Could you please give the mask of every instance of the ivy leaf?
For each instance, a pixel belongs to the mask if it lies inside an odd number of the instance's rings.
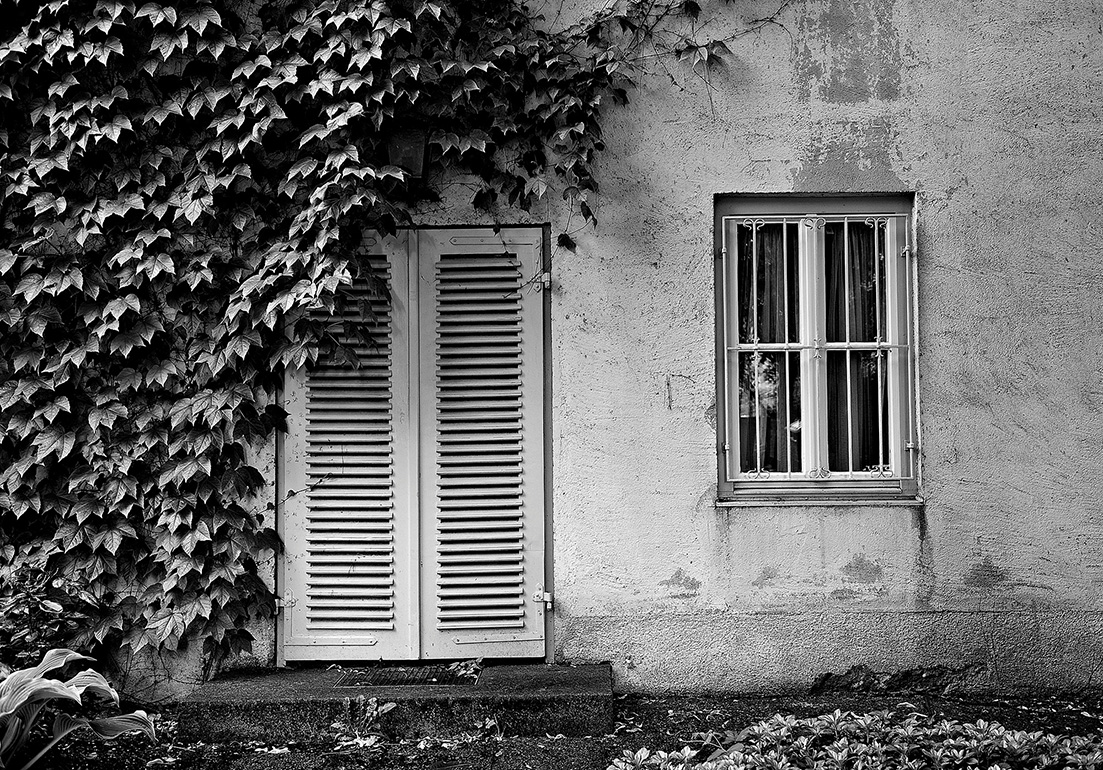
[[[565,248],[569,251],[574,252],[577,245],[574,239],[568,233],[561,233],[557,238],[557,245],[560,247]]]
[[[23,278],[17,285],[14,293],[22,296],[27,303],[33,301],[43,290],[45,279],[41,274],[35,273],[31,273]]]
[[[195,224],[203,214],[204,207],[202,202],[199,198],[191,197],[186,200],[179,210],[176,217],[178,220],[181,216],[191,224]]]
[[[141,7],[135,15],[135,18],[149,17],[151,21],[154,25],[160,25],[165,22],[175,25],[177,18],[177,13],[174,7],[168,6],[163,7],[155,3],[147,3]]]
[[[585,200],[579,200],[579,209],[585,220],[592,224],[596,223],[596,218],[588,204]]]
[[[155,613],[145,628],[160,643],[173,647],[183,634],[185,629],[185,624],[181,613],[170,608],[165,608]]]
[[[56,455],[58,460],[62,460],[71,453],[75,445],[76,437],[74,433],[55,427],[51,427],[36,436],[33,444],[37,449],[37,461],[41,463],[52,454]]]
[[[202,35],[209,23],[220,27],[222,23],[221,17],[215,9],[209,6],[202,6],[195,9],[185,11],[181,19],[181,25],[192,27],[198,34]]]
[[[416,13],[419,18],[427,12],[434,16],[438,20],[441,18],[442,12],[442,7],[436,3],[430,2],[423,2]]]
[[[7,275],[18,261],[17,255],[12,251],[8,249],[0,249],[0,276]]]

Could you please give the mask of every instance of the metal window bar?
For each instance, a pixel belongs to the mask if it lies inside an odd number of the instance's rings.
[[[903,362],[908,378],[901,396],[908,399],[907,409],[903,413],[905,443],[911,444],[911,451],[907,452],[907,475],[909,479],[918,479],[918,431],[916,423],[916,397],[918,378],[918,361],[913,349],[915,342],[916,310],[913,305],[913,283],[917,278],[915,264],[910,246],[910,233],[905,233],[903,241],[905,312],[904,328],[907,342],[904,348],[909,352]],[[902,456],[900,472],[903,476],[905,460]]]
[[[887,219],[866,220],[874,230],[874,266],[875,278],[874,285],[876,322],[875,333],[875,340],[879,345],[883,340],[881,296],[880,265],[887,248]],[[875,355],[877,374],[877,399],[878,419],[877,424],[878,446],[878,470],[882,473],[887,473],[884,440],[885,425],[884,400],[883,350],[878,349]]]
[[[761,417],[759,380],[760,354],[756,352],[752,356],[751,386],[754,394],[756,474],[760,476],[763,470],[762,465],[763,438],[761,424]],[[751,224],[752,246],[752,271],[751,275],[752,291],[752,305],[751,309],[753,329],[753,334],[752,338],[756,344],[760,339],[758,323],[759,306],[758,289],[758,232],[761,222],[755,222]]]
[[[883,356],[910,351],[914,343],[913,314],[913,294],[914,266],[909,248],[904,253],[904,294],[905,342],[887,344],[883,335],[877,334],[873,343],[855,343],[850,340],[850,321],[849,302],[846,308],[846,341],[838,343],[816,341],[812,344],[788,342],[788,256],[784,225],[809,218],[786,215],[757,215],[753,217],[724,217],[721,221],[738,220],[752,231],[752,328],[754,335],[751,342],[731,344],[729,322],[739,322],[731,313],[730,282],[738,289],[738,275],[733,275],[728,260],[728,233],[725,227],[721,256],[723,281],[721,303],[723,317],[722,340],[724,353],[723,374],[726,383],[731,383],[730,353],[751,353],[756,363],[755,399],[756,425],[756,468],[753,478],[766,478],[770,474],[762,470],[757,362],[763,352],[782,352],[786,382],[786,410],[790,409],[791,396],[789,379],[790,353],[806,350],[826,351],[837,350],[846,352],[848,409],[848,478],[860,480],[882,478],[909,480],[915,479],[916,464],[913,450],[905,466],[903,459],[897,474],[885,471],[883,445],[879,447],[880,471],[863,472],[853,470],[853,441],[851,421],[852,401],[850,363],[850,354],[865,351],[875,352],[878,360],[879,441],[883,443],[884,405],[881,394],[884,389]],[[784,274],[786,285],[784,343],[763,343],[758,340],[757,229],[767,222],[780,222],[783,226]],[[885,232],[879,244],[882,256],[888,254],[887,219],[909,219],[910,214],[899,212],[863,212],[837,216],[817,215],[814,222],[821,226],[827,221],[844,222],[844,268],[847,298],[849,295],[849,257],[848,228],[850,220],[878,219]],[[724,451],[727,462],[726,476],[730,482],[739,475],[732,458],[730,423],[723,426]],[[909,354],[902,358],[907,362],[908,381],[904,383],[903,396],[913,400],[917,364]],[[817,475],[816,468],[793,473],[788,455],[786,479],[798,480],[828,478],[831,474]],[[901,409],[902,428],[909,439],[914,439],[914,413],[910,405]],[[880,261],[875,264],[875,291],[878,314],[878,332],[881,324]],[[787,437],[791,442],[791,421],[787,421]]]
[[[843,293],[845,338],[847,345],[845,354],[845,361],[847,408],[846,418],[847,434],[847,469],[848,477],[852,477],[854,470],[853,464],[854,446],[853,423],[854,419],[851,368],[851,315],[850,308],[851,290],[849,269],[850,265],[849,242],[849,218],[843,217],[844,270],[844,295]]]
[[[784,407],[786,440],[785,445],[785,466],[786,478],[790,479],[792,475],[792,424],[790,386],[790,358],[789,353],[785,352],[780,355],[784,363],[783,371],[785,396]],[[783,316],[782,339],[785,343],[789,341],[789,298],[788,273],[789,265],[788,242],[788,222],[783,220],[781,226],[783,291]],[[780,406],[778,419],[781,419]]]
[[[728,297],[729,289],[729,283],[727,237],[727,227],[722,234],[721,263],[721,308],[722,318],[721,331],[723,354],[722,367],[725,395],[728,401],[722,428],[722,449],[724,454],[725,470],[725,478],[730,481],[735,475],[732,470],[731,436],[729,426],[733,410],[730,404],[731,377],[730,372],[730,353],[733,348],[730,344],[729,333],[729,326],[731,322]]]
[[[770,215],[766,214],[744,215],[739,215],[724,217],[724,221],[738,221],[749,227],[751,222],[766,223],[786,221],[792,223],[798,223],[805,220],[820,222],[841,222],[846,219],[854,221],[870,218],[899,219],[907,219],[911,214],[899,212],[854,212],[852,213],[834,215],[830,214],[802,215],[796,216],[789,214]]]
[[[852,350],[860,352],[868,352],[900,350],[906,349],[909,345],[902,343],[895,343],[891,344],[883,341],[877,341],[865,343],[825,342],[820,341],[811,344],[795,343],[739,343],[727,346],[729,351],[752,352],[779,352],[783,351],[794,352],[805,350],[817,350],[840,351]]]

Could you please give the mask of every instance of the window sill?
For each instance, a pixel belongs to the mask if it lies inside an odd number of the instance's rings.
[[[715,508],[757,508],[780,507],[840,507],[889,508],[894,507],[915,508],[925,506],[925,501],[923,497],[903,498],[879,498],[875,497],[859,498],[815,497],[793,498],[748,497],[737,499],[716,499]]]

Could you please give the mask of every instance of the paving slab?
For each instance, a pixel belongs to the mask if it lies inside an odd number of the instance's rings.
[[[201,764],[197,770],[362,770],[367,767],[373,770],[606,770],[608,763],[600,741],[589,738],[557,738],[514,737],[495,742],[486,742],[458,747],[412,758],[389,754],[361,754],[341,755],[315,748],[275,755],[259,754],[228,760],[216,760]]]
[[[335,687],[343,672],[337,669],[284,669],[207,682],[180,704],[179,723],[180,740],[205,742],[251,740],[279,743],[320,739],[336,721],[353,730],[375,730],[396,737],[442,737],[480,731],[491,719],[496,728],[509,735],[531,736],[554,735],[577,736],[601,734],[611,729],[613,713],[611,668],[606,664],[575,666],[533,664],[492,666],[483,670],[477,681],[469,684]],[[391,701],[397,706],[380,717],[375,712],[375,707]]]

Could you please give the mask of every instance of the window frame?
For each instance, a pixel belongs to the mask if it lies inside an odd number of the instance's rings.
[[[718,500],[722,502],[781,502],[896,501],[917,499],[919,474],[914,253],[914,196],[902,194],[827,196],[729,194],[715,196],[713,229],[715,261]],[[738,375],[731,370],[729,351],[763,350],[758,342],[739,343],[736,300],[737,280],[730,277],[738,267],[725,251],[726,220],[766,221],[808,220],[798,228],[798,303],[800,311],[797,342],[773,343],[767,347],[798,355],[801,379],[800,420],[811,429],[801,437],[802,472],[762,472],[741,476],[738,467],[738,423],[732,425],[730,416],[739,412]],[[832,471],[826,472],[827,432],[826,357],[818,354],[825,349],[870,349],[899,350],[898,356],[885,356],[890,374],[885,374],[889,443],[888,472]],[[826,283],[824,276],[823,224],[845,218],[862,221],[873,216],[885,221],[885,341],[812,344],[817,332],[826,337]],[[822,467],[811,467],[809,460],[823,460]]]

